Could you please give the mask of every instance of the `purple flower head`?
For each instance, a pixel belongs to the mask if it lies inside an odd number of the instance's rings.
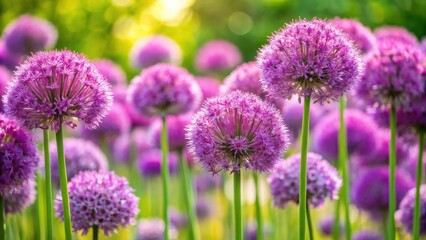
[[[360,230],[356,232],[355,232],[352,237],[352,240],[384,240],[384,239],[381,234],[375,231],[369,230]]]
[[[85,140],[76,138],[65,138],[64,141],[64,152],[67,169],[67,177],[68,181],[70,180],[79,173],[83,171],[91,171],[106,172],[108,169],[108,162],[106,157],[99,147],[90,141]],[[50,153],[52,173],[51,174],[52,178],[52,182],[58,187],[60,186],[60,181],[58,161],[57,150],[56,142],[51,141],[49,145],[49,149]]]
[[[95,67],[83,56],[70,51],[59,51],[39,52],[28,58],[18,69],[14,74],[13,82],[8,86],[8,90],[3,100],[5,107],[5,112],[9,115],[14,117],[24,126],[30,129],[39,127],[43,129],[50,129],[57,131],[63,122],[73,128],[78,125],[74,122],[78,119],[82,121],[87,128],[92,129],[97,127],[103,118],[108,112],[112,104],[112,97],[111,86],[104,80]]]
[[[137,154],[139,153],[153,148],[152,143],[149,138],[149,135],[145,129],[137,128],[130,133],[126,133],[113,140],[111,144],[111,153],[114,161],[118,163],[128,164],[133,156],[133,154]]]
[[[247,240],[257,240],[257,226],[255,221],[249,221],[244,227],[244,239]],[[263,231],[262,234],[264,239],[268,239],[268,238],[271,233],[271,231],[270,226],[265,224],[263,227]]]
[[[209,98],[217,96],[220,94],[220,89],[221,83],[217,79],[210,77],[197,77],[197,83],[198,83],[202,93],[203,99],[203,101]]]
[[[164,223],[162,219],[153,218],[151,219],[143,219],[139,221],[137,228],[136,240],[163,240],[164,238],[165,228]],[[178,239],[177,238],[178,233],[175,228],[171,227],[169,230],[169,238],[172,240]]]
[[[2,97],[5,95],[6,89],[7,84],[10,82],[12,77],[10,72],[9,71],[9,70],[2,66],[0,66],[0,96]],[[3,112],[3,104],[0,104],[0,112]]]
[[[92,171],[86,171],[78,174],[69,182],[68,187],[69,199],[71,214],[72,225],[74,231],[82,230],[84,236],[92,226],[98,226],[100,230],[103,230],[106,236],[116,232],[120,226],[124,227],[135,224],[135,218],[139,211],[138,206],[139,199],[133,194],[134,190],[128,186],[128,182],[125,178],[117,176],[114,172],[100,173]],[[58,193],[55,202],[56,216],[63,220],[62,201],[61,193]]]
[[[389,170],[387,166],[380,166],[376,167],[363,169],[354,180],[353,186],[351,189],[351,196],[353,204],[362,210],[368,211],[372,216],[383,217],[387,213],[389,201],[388,199],[389,185]],[[412,178],[401,169],[396,169],[396,201],[398,205],[406,193],[406,192],[414,186],[414,182]]]
[[[238,48],[233,44],[227,41],[223,40],[213,40],[203,45],[198,51],[196,57],[195,63],[195,67],[198,71],[203,72],[221,72],[229,70],[233,68],[239,64],[242,59],[241,54]]]
[[[140,114],[131,103],[126,100],[125,107],[130,118],[132,126],[132,128],[137,127],[148,127],[152,123],[153,119],[154,118],[150,117]]]
[[[420,44],[420,49],[425,55],[426,53],[426,36],[424,37],[423,38]]]
[[[41,51],[54,46],[56,42],[57,38],[57,31],[55,27],[49,22],[45,20],[25,14],[21,16],[14,21],[8,25],[4,31],[3,38],[7,47],[10,52],[17,54],[28,54],[36,52]]]
[[[196,211],[197,219],[201,221],[204,220],[208,219],[214,212],[215,210],[214,208],[215,204],[207,198],[203,197],[198,197],[196,201],[196,207],[195,205]]]
[[[180,64],[182,57],[181,49],[180,48],[175,41],[166,36],[160,35],[154,35],[149,37],[143,38],[136,42],[132,48],[130,52],[130,61],[132,66],[139,69],[143,68],[147,68],[156,64],[161,63]]]
[[[28,180],[33,178],[39,161],[39,158],[36,147],[32,140],[31,135],[14,120],[4,115],[0,114],[0,194],[3,194],[12,191]]]
[[[138,153],[138,158],[137,160],[140,173],[145,177],[150,178],[156,177],[161,174],[162,158],[161,150],[157,149],[150,149],[152,150],[147,150]],[[178,164],[178,156],[174,153],[168,153],[168,169],[170,174],[174,174],[177,172]]]
[[[203,173],[195,177],[195,185],[197,193],[202,193],[211,190],[215,189],[221,185],[222,180],[220,176],[221,175],[215,175],[213,176],[210,174]]]
[[[359,98],[363,99],[366,104],[378,107],[385,107],[390,104],[401,105],[406,105],[414,98],[424,93],[424,82],[422,78],[422,69],[421,62],[422,54],[418,49],[406,44],[396,42],[386,41],[379,44],[378,48],[371,51],[364,56],[365,64],[365,69],[363,77],[358,86],[356,92]]]
[[[318,227],[323,236],[332,236],[333,231],[334,227],[334,223],[335,219],[334,216],[324,216],[326,217],[322,217],[319,221],[319,223]],[[342,234],[344,230],[344,226],[343,226],[342,222],[339,221],[339,223],[340,233]]]
[[[139,77],[133,79],[129,87],[127,99],[140,113],[147,116],[158,115],[175,115],[187,113],[198,108],[199,105],[202,98],[200,89],[194,77],[182,68],[166,64],[158,64],[144,70]]]
[[[231,171],[239,171],[242,167],[258,172],[266,172],[270,171],[283,154],[289,144],[287,130],[277,109],[266,102],[264,102],[256,95],[239,91],[234,91],[226,95],[209,99],[204,103],[202,107],[194,116],[191,123],[187,129],[188,149],[198,162],[202,163],[207,170],[215,174],[222,170]]]
[[[346,34],[348,34],[349,37],[362,52],[365,53],[376,47],[376,39],[371,30],[366,27],[356,20],[354,19],[343,19],[336,17],[329,22]]]
[[[182,213],[178,210],[172,207],[169,207],[168,209],[170,218],[170,222],[172,226],[179,230],[183,228],[187,227],[188,223],[188,216]]]
[[[128,102],[126,101],[127,93],[127,85],[125,84],[119,84],[112,86],[113,97],[114,99],[114,103],[118,103],[124,105]]]
[[[352,109],[348,109],[344,114],[347,135],[348,155],[358,155],[367,156],[373,153],[376,149],[378,136],[377,131],[377,126],[370,116],[358,110]],[[312,150],[319,153],[324,156],[327,160],[332,161],[336,160],[338,155],[339,129],[339,111],[334,111],[322,119],[316,126],[312,135]]]
[[[116,64],[112,61],[108,59],[100,59],[93,61],[93,63],[96,67],[101,75],[113,86],[118,85],[126,84],[126,78],[125,74],[121,68]]]
[[[10,70],[10,71],[14,71],[15,69],[20,63],[24,57],[21,55],[14,54],[9,51],[3,40],[0,40],[0,65],[4,66]]]
[[[169,116],[166,120],[168,135],[169,151],[183,151],[186,145],[187,141],[185,137],[185,128],[190,124],[192,115],[179,115],[175,116]],[[152,130],[153,146],[160,148],[161,144],[161,122],[162,121],[158,120],[152,124]]]
[[[295,94],[301,97],[312,97],[313,101],[322,104],[331,100],[337,100],[355,84],[358,82],[362,72],[362,64],[359,51],[352,42],[348,40],[346,35],[327,22],[319,19],[315,19],[310,21],[305,20],[301,20],[293,22],[277,32],[269,39],[269,44],[265,45],[260,51],[257,57],[257,61],[261,70],[261,81],[263,86],[270,95],[281,98],[288,98]]]
[[[308,203],[315,207],[321,206],[327,198],[334,200],[338,198],[338,192],[342,184],[342,180],[338,174],[337,170],[319,155],[314,153],[308,153],[307,160],[307,197]],[[270,186],[274,205],[280,208],[284,208],[288,203],[293,202],[298,204],[299,200],[300,156],[300,154],[294,154],[287,159],[277,163],[273,171],[269,177],[268,182]]]
[[[411,233],[413,228],[414,211],[415,203],[415,194],[416,196],[415,188],[409,190],[402,200],[399,206],[399,208],[395,215],[396,220],[401,223],[405,230]],[[426,206],[426,185],[421,185],[420,190],[420,235],[426,235],[426,210],[425,212]]]
[[[26,208],[32,204],[34,203],[36,195],[35,188],[35,182],[31,179],[27,181],[26,181],[15,189],[15,190],[10,192],[6,192],[3,196],[5,201],[4,203],[5,211],[6,214],[15,214],[21,212]]]
[[[406,29],[401,27],[393,26],[383,26],[385,27],[380,27],[376,29],[375,28],[374,34],[376,38],[379,43],[386,41],[400,42],[401,43],[411,45],[412,47],[418,45],[418,41],[417,37]]]

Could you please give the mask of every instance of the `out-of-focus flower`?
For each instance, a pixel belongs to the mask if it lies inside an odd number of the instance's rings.
[[[205,44],[198,50],[195,61],[195,66],[198,71],[203,72],[221,72],[229,70],[233,68],[239,64],[242,59],[241,54],[238,48],[233,44],[227,41],[223,40],[213,40]]]
[[[384,26],[376,29],[375,28],[374,34],[376,38],[379,43],[386,41],[395,41],[399,42],[413,46],[417,46],[418,44],[418,40],[414,34],[410,32],[406,29],[402,27],[394,26]]]
[[[3,195],[4,201],[4,209],[6,214],[15,214],[21,212],[26,208],[32,204],[34,203],[36,196],[35,187],[35,183],[32,179],[27,181],[26,181],[15,189],[14,191],[7,192]]]
[[[143,219],[138,222],[136,238],[138,240],[164,240],[165,230],[165,225],[163,220],[161,219],[154,218],[150,219]],[[173,240],[177,239],[178,232],[173,227],[169,229],[169,240]]]
[[[117,85],[126,84],[126,77],[124,71],[116,64],[112,61],[108,59],[97,59],[99,60],[94,60],[93,63],[96,67],[100,73],[110,84],[114,86]]]
[[[161,172],[162,158],[161,149],[152,149],[138,153],[138,160],[137,158],[139,170],[144,177],[150,178],[160,176]],[[177,172],[178,164],[178,156],[174,153],[168,153],[168,169],[170,174],[173,174]]]
[[[406,231],[412,233],[414,222],[413,223],[414,217],[415,200],[416,194],[416,189],[414,188],[407,192],[407,193],[402,200],[399,206],[399,208],[395,215],[396,220],[402,224]],[[419,223],[420,229],[420,235],[426,235],[426,211],[423,209],[426,209],[426,185],[421,185],[420,188],[420,225]]]

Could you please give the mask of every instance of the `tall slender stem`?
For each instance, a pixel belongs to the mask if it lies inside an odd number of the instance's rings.
[[[168,164],[168,138],[167,134],[166,117],[162,115],[162,125],[161,138],[162,160],[161,170],[162,174],[163,206],[163,219],[165,226],[165,232],[164,237],[165,240],[169,240],[169,223],[168,202],[168,183],[169,179]]]
[[[335,214],[333,226],[333,233],[332,231],[333,240],[339,240],[340,236],[340,205],[341,201],[339,197],[335,203]]]
[[[309,204],[307,204],[306,207],[306,215],[308,224],[309,234],[309,238],[310,240],[314,240],[314,236],[312,222],[310,211]]]
[[[389,153],[389,174],[390,178],[389,191],[389,215],[388,219],[389,223],[389,239],[395,239],[395,221],[394,217],[396,206],[396,199],[395,180],[396,158],[396,107],[392,103],[390,114],[390,129],[391,133]]]
[[[194,194],[193,190],[192,181],[190,180],[191,176],[189,174],[188,167],[183,155],[183,151],[179,151],[179,162],[183,188],[185,197],[184,197],[186,208],[188,212],[189,228],[190,239],[195,240],[199,239],[198,236],[197,232],[196,217],[194,206],[195,206],[194,201]]]
[[[42,186],[43,182],[42,176],[37,171],[36,176],[36,197],[35,202],[34,215],[36,220],[34,229],[35,233],[35,236],[36,240],[41,240],[42,238],[42,229],[41,231],[42,226],[42,222],[44,222],[44,220],[42,217],[42,207],[41,205],[46,202],[42,202],[41,195],[43,192]]]
[[[345,120],[344,116],[345,106],[345,99],[346,98],[342,97],[339,102],[339,118],[340,122],[339,133],[339,163],[338,165],[343,178],[343,184],[341,192],[343,196],[343,202],[345,217],[345,231],[346,239],[352,239],[351,223],[350,218],[350,213],[349,184],[348,161],[347,145],[346,128]]]
[[[98,240],[99,230],[99,229],[98,225],[94,225],[92,228],[93,234],[93,240]]]
[[[262,240],[263,238],[263,226],[262,215],[260,199],[259,179],[258,175],[257,173],[253,173],[253,176],[255,188],[255,200],[256,220],[256,225],[257,223],[256,232],[257,240]]]
[[[46,214],[47,230],[46,235],[46,239],[48,240],[52,240],[53,238],[53,202],[51,174],[51,163],[50,159],[49,142],[49,135],[48,130],[43,130],[43,146],[44,150],[45,170],[45,196]]]
[[[241,207],[241,170],[233,172],[234,178],[234,205],[235,225],[235,240],[242,240],[242,228]]]
[[[63,135],[62,123],[56,133],[57,152],[58,156],[58,160],[60,179],[60,185],[62,197],[63,215],[65,227],[65,232],[66,240],[72,240],[71,218],[69,201],[68,190],[67,176],[65,158],[64,154]]]
[[[307,193],[306,195],[307,173],[307,155],[308,149],[309,127],[310,100],[310,97],[304,97],[304,106],[302,124],[301,148],[300,178],[299,201],[299,240],[305,240],[305,236],[306,226],[305,228],[306,219]]]
[[[4,198],[2,194],[0,194],[0,240],[5,240],[6,238],[6,220],[5,213],[4,202]]]
[[[424,131],[421,131],[418,133],[419,137],[419,146],[418,159],[416,171],[416,190],[414,216],[413,235],[413,239],[418,240],[420,231],[419,232],[420,226],[420,190],[422,177],[423,161],[423,152],[425,141],[424,135]]]

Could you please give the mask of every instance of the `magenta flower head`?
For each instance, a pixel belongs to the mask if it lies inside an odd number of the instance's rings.
[[[384,240],[384,239],[381,234],[375,231],[371,230],[360,230],[356,232],[355,232],[352,237],[352,240]]]
[[[138,167],[140,172],[144,177],[151,178],[159,176],[161,175],[162,158],[161,149],[149,149],[151,150],[146,150],[139,153],[137,161],[138,163]],[[177,172],[178,164],[178,156],[174,153],[168,153],[168,169],[170,174],[174,174]]]
[[[322,104],[331,100],[337,100],[358,81],[362,72],[362,63],[360,59],[360,52],[351,41],[349,41],[346,35],[332,25],[323,20],[315,19],[310,21],[305,20],[301,20],[293,22],[277,32],[269,39],[269,44],[265,45],[260,51],[257,57],[257,61],[261,70],[261,80],[263,85],[267,92],[273,96],[281,98],[288,98],[295,94],[301,97],[312,97],[313,101]]]
[[[108,59],[100,59],[93,61],[93,63],[96,67],[100,73],[110,84],[114,86],[117,85],[126,84],[126,77],[124,71],[116,64],[112,61]]]
[[[329,21],[330,23],[348,35],[349,37],[362,52],[365,53],[376,47],[376,39],[371,30],[366,27],[356,20],[354,19],[342,19],[337,17]]]
[[[342,184],[342,180],[338,174],[337,170],[319,155],[314,153],[308,153],[307,160],[307,201],[314,207],[318,207],[322,205],[328,197],[333,200],[338,199],[338,192]],[[294,154],[287,159],[278,163],[271,174],[268,178],[274,205],[280,208],[284,208],[288,203],[293,202],[298,204],[299,200],[300,156],[300,154]]]
[[[82,234],[85,235],[91,227],[96,226],[103,231],[106,236],[116,232],[119,227],[124,227],[135,224],[135,218],[139,211],[138,206],[139,199],[133,194],[134,190],[128,186],[128,182],[125,178],[117,176],[114,172],[104,173],[89,171],[78,173],[69,183],[68,188],[71,213],[72,225],[74,231],[82,230]],[[55,203],[56,216],[63,219],[62,200],[60,193],[58,193]]]
[[[64,151],[67,168],[67,177],[69,181],[76,175],[80,172],[85,171],[91,171],[106,172],[108,169],[108,162],[106,157],[99,147],[93,143],[82,139],[73,138],[69,138],[64,140]],[[59,183],[60,179],[59,172],[58,160],[56,142],[51,142],[49,148],[51,160],[52,176],[52,180],[59,188]]]
[[[164,239],[165,231],[165,225],[163,220],[161,219],[154,218],[150,219],[144,219],[140,220],[137,226],[137,229],[136,240],[162,240]],[[173,240],[177,239],[178,232],[173,227],[169,229],[169,239]]]
[[[266,172],[270,171],[283,154],[289,144],[287,130],[277,109],[262,100],[254,94],[246,93],[239,91],[234,91],[226,95],[209,99],[204,103],[202,107],[194,116],[191,123],[187,129],[188,148],[198,162],[202,163],[207,170],[215,174],[222,170],[239,171],[241,167],[252,170],[256,172]]]
[[[418,41],[417,37],[406,29],[402,27],[394,26],[383,26],[385,27],[380,27],[376,29],[375,28],[374,34],[376,38],[379,43],[386,41],[400,42],[401,43],[411,45],[412,47],[418,45]]]
[[[10,72],[9,71],[9,70],[2,66],[0,66],[0,96],[2,97],[5,95],[6,89],[7,84],[10,82],[12,77]],[[0,104],[0,112],[3,112],[3,104]]]
[[[73,128],[77,126],[76,119],[82,121],[87,128],[92,129],[96,128],[109,110],[112,104],[112,96],[111,87],[99,73],[94,65],[93,65],[83,56],[70,51],[59,51],[39,52],[28,58],[18,69],[14,75],[13,81],[9,86],[6,95],[3,99],[6,113],[15,118],[24,126],[30,129],[39,127],[43,129],[50,129],[57,131],[63,122]]]
[[[166,119],[166,123],[168,127],[168,135],[169,151],[183,151],[186,145],[187,141],[185,137],[185,128],[190,124],[192,115],[183,115],[171,116]],[[157,120],[159,121],[154,122],[152,126],[152,137],[153,143],[155,147],[160,148],[161,146],[161,121]]]
[[[399,208],[395,215],[396,220],[404,227],[407,232],[411,233],[413,228],[414,210],[416,193],[414,188],[407,192],[407,193],[402,200],[399,206]],[[420,190],[420,235],[426,235],[426,211],[422,210],[426,208],[426,185],[421,185]]]
[[[203,101],[209,98],[217,96],[220,94],[220,89],[221,83],[217,79],[210,77],[197,77],[197,83],[198,83],[202,93],[203,99]]]
[[[35,186],[35,182],[31,179],[27,181],[26,181],[15,189],[14,191],[6,192],[3,196],[5,201],[4,203],[5,213],[8,214],[15,214],[21,212],[26,208],[32,204],[34,203],[36,195]]]
[[[227,41],[223,40],[213,40],[203,45],[198,51],[196,57],[195,63],[195,67],[198,71],[203,72],[221,72],[226,71],[232,69],[240,63],[242,59],[241,54],[238,48],[233,44]]]
[[[130,61],[132,66],[139,69],[146,68],[154,65],[159,63],[180,64],[182,57],[181,49],[180,48],[175,41],[166,36],[160,35],[154,35],[149,37],[143,38],[136,42],[133,46],[130,52]]]
[[[147,116],[158,115],[176,115],[186,113],[196,109],[200,103],[202,97],[200,89],[193,76],[186,71],[185,69],[171,65],[165,64],[158,64],[144,70],[139,77],[133,79],[129,87],[127,99],[140,113]]]
[[[329,215],[329,216],[322,217],[319,221],[318,227],[323,236],[332,236],[334,225],[335,220],[334,216]],[[344,229],[343,223],[339,222],[340,233],[343,233]]]
[[[426,53],[426,37],[423,37],[423,38],[420,44],[420,49],[425,55]]]
[[[31,135],[14,120],[4,115],[0,114],[0,190],[0,195],[14,190],[24,183],[26,181],[33,178],[39,161],[36,147],[32,140]]]
[[[14,71],[15,69],[20,63],[24,57],[24,56],[18,54],[14,54],[10,52],[3,40],[0,40],[0,65],[4,66],[11,71]]]

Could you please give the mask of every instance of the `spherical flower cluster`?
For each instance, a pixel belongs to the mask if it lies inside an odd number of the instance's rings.
[[[315,207],[321,206],[327,198],[334,200],[338,198],[338,192],[342,184],[342,181],[337,172],[338,171],[319,155],[314,153],[308,153],[307,160],[307,197],[308,203]],[[300,167],[300,154],[291,155],[288,159],[278,162],[268,179],[268,182],[270,186],[274,205],[283,209],[288,203],[293,202],[298,204],[299,200],[299,189]]]
[[[0,190],[0,194],[12,191],[28,180],[33,178],[39,159],[36,147],[32,140],[31,135],[14,120],[4,115],[0,114]]]
[[[0,65],[4,66],[10,70],[10,71],[14,71],[15,69],[19,64],[22,60],[24,57],[21,55],[11,53],[7,48],[3,40],[0,39]]]
[[[257,225],[255,221],[249,221],[244,227],[244,239],[247,240],[258,240],[257,235]],[[263,237],[263,239],[269,239],[270,235],[272,232],[270,226],[266,224],[264,224],[262,233]]]
[[[126,77],[124,71],[116,64],[112,61],[107,59],[100,59],[93,61],[93,63],[96,67],[100,73],[110,84],[114,86],[117,85],[126,84]]]
[[[332,236],[333,231],[334,227],[335,220],[334,216],[326,216],[322,218],[321,218],[319,222],[319,226],[318,227],[323,236]],[[344,230],[344,227],[342,223],[340,221],[339,223],[340,233],[342,234]]]
[[[67,176],[68,180],[70,180],[79,173],[83,171],[93,171],[104,172],[108,170],[108,162],[106,157],[99,147],[93,143],[82,139],[72,138],[65,138],[64,141],[64,152],[67,169]],[[59,187],[60,180],[56,142],[51,142],[49,145],[49,149],[50,153],[52,173],[51,174],[52,178],[52,182],[56,184]]]
[[[198,83],[202,93],[203,99],[203,101],[209,98],[217,96],[220,94],[220,89],[221,83],[217,79],[209,77],[197,77],[197,83]]]
[[[176,116],[169,116],[166,120],[168,138],[169,148],[170,151],[182,151],[185,147],[187,142],[185,136],[185,128],[190,124],[192,115],[178,115]],[[152,135],[153,145],[160,148],[161,144],[161,121],[157,120],[159,121],[154,122],[151,129],[152,131]]]
[[[292,23],[277,32],[270,38],[269,43],[262,48],[258,54],[257,59],[261,72],[261,80],[263,85],[267,92],[273,96],[283,98],[288,98],[295,94],[301,97],[312,97],[313,101],[322,104],[331,100],[337,100],[357,82],[362,72],[362,63],[360,59],[360,54],[357,48],[347,39],[346,35],[337,29],[332,25],[322,20],[315,19],[310,21],[304,20],[300,20]]]
[[[2,66],[0,66],[0,97],[3,97],[6,91],[6,87],[9,82],[11,81],[11,77],[12,77],[9,71],[9,70]],[[3,112],[3,104],[0,104],[0,112]]]
[[[211,216],[214,212],[214,203],[212,202],[208,199],[204,197],[198,197],[196,203],[195,209],[196,211],[197,219],[201,221],[204,220],[205,220]]]
[[[348,109],[344,114],[346,129],[348,155],[358,155],[367,156],[372,154],[376,150],[377,142],[377,125],[369,115],[358,110],[352,109]],[[339,130],[340,127],[339,122],[339,112],[336,111],[329,114],[320,121],[316,126],[312,135],[312,150],[319,153],[324,156],[327,160],[332,161],[336,160],[338,156]]]
[[[222,180],[219,175],[203,174],[201,174],[195,177],[195,184],[196,192],[198,193],[202,193],[211,190],[215,189],[221,185]]]
[[[195,66],[198,71],[205,72],[219,72],[228,70],[233,68],[239,64],[242,59],[241,54],[238,48],[233,44],[227,41],[223,40],[214,40],[205,44],[199,49],[197,53],[195,62]]]
[[[415,203],[416,190],[417,189],[413,188],[405,195],[400,204],[398,210],[395,214],[396,220],[401,223],[405,230],[411,233],[413,228],[413,224]],[[426,209],[426,185],[422,185],[420,188],[420,235],[426,235],[426,211],[423,209]]]
[[[226,77],[222,86],[221,87],[221,93],[224,94],[228,93],[232,91],[239,90],[246,92],[252,93],[257,95],[263,99],[266,99],[267,94],[262,88],[260,80],[260,71],[258,67],[256,62],[251,62],[242,64],[232,71],[231,74]]]
[[[90,171],[78,173],[69,183],[68,188],[72,224],[74,231],[83,230],[82,234],[85,235],[91,227],[96,226],[103,231],[106,236],[115,231],[121,226],[126,227],[135,223],[135,218],[139,211],[138,206],[139,199],[133,194],[133,189],[128,186],[128,182],[125,178],[119,177],[112,172],[106,173],[101,173]],[[62,199],[60,193],[58,193],[55,202],[56,215],[63,220]]]
[[[165,227],[164,221],[161,219],[154,218],[150,219],[143,219],[139,221],[137,228],[137,234],[136,239],[139,240],[162,240],[164,239]],[[177,238],[177,231],[173,227],[169,229],[169,239],[173,240]]]
[[[369,230],[360,230],[356,232],[355,232],[352,237],[352,240],[384,240],[384,239],[381,234],[375,231]]]
[[[371,30],[366,27],[356,20],[354,19],[343,19],[336,17],[329,22],[345,33],[349,35],[349,37],[360,50],[365,53],[376,47],[376,39]]]
[[[392,26],[383,26],[385,27],[380,27],[376,29],[375,28],[374,34],[376,38],[379,43],[386,41],[395,41],[413,46],[417,46],[418,44],[418,40],[415,35],[410,32],[406,29],[402,27]]]
[[[209,171],[213,173],[217,173],[222,170],[238,171],[243,167],[258,172],[269,172],[285,151],[289,142],[288,137],[287,130],[279,113],[274,107],[260,99],[256,95],[239,91],[234,91],[221,97],[217,97],[206,100],[203,106],[194,116],[191,123],[187,129],[188,148],[198,162],[199,162]]]
[[[57,38],[57,31],[55,27],[49,22],[43,19],[38,18],[28,15],[22,15],[14,21],[8,25],[4,31],[3,38],[7,47],[10,52],[17,54],[28,54],[47,49],[55,45]]]
[[[36,195],[35,188],[35,183],[32,179],[27,181],[26,181],[21,185],[14,190],[15,191],[7,192],[3,195],[4,199],[4,209],[6,214],[15,214],[21,212],[26,208],[32,204],[34,203]]]
[[[182,229],[188,226],[188,217],[187,215],[182,213],[178,210],[172,207],[169,207],[168,209],[170,220],[170,224],[175,228],[178,230]]]
[[[195,109],[199,106],[202,97],[200,89],[193,76],[186,71],[185,69],[170,65],[164,64],[157,64],[143,71],[140,76],[134,79],[131,83],[129,87],[127,99],[140,113],[147,116],[156,115],[174,115],[187,113]]]
[[[3,100],[5,107],[5,112],[9,115],[15,118],[26,127],[30,129],[38,127],[45,129],[51,129],[57,131],[63,122],[73,128],[77,125],[74,120],[78,119],[81,120],[87,128],[92,129],[97,127],[110,108],[112,103],[112,94],[110,86],[99,73],[96,68],[84,56],[66,50],[61,51],[40,52],[33,55],[24,62],[15,73],[12,84],[9,85],[8,91]]]
[[[154,35],[149,37],[143,38],[136,42],[132,48],[130,52],[130,61],[133,67],[138,68],[147,68],[158,63],[163,63],[178,64],[181,62],[182,56],[181,50],[175,41],[166,36],[160,35]]]
[[[406,172],[414,179],[416,178],[417,166],[419,151],[419,146],[417,145],[418,146],[414,146],[409,149],[409,153],[405,161],[402,162],[402,164],[398,165],[398,167]],[[423,159],[426,159],[426,152],[424,149],[423,152]],[[426,169],[426,161],[423,161],[423,169]]]
[[[145,177],[152,178],[161,175],[162,157],[161,150],[157,149],[150,149],[152,150],[147,150],[139,153],[137,161],[140,173]],[[170,174],[174,174],[177,172],[178,164],[178,156],[174,153],[168,153],[168,169]]]

